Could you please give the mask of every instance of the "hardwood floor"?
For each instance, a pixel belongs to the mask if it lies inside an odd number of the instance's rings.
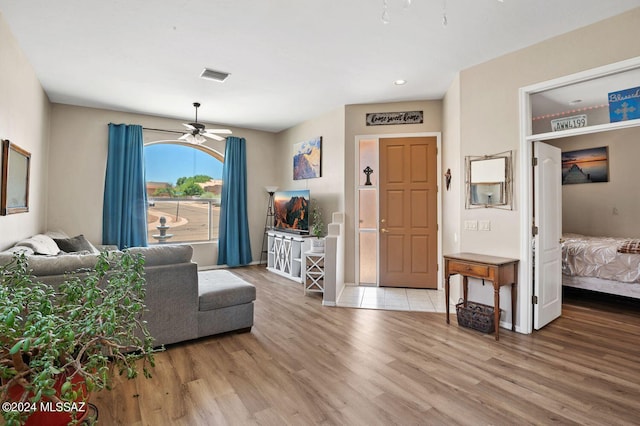
[[[101,425],[169,425],[310,424],[369,425],[411,424],[444,425],[519,425],[530,424],[631,425],[640,422],[640,316],[637,304],[621,305],[620,309],[599,309],[596,305],[568,299],[562,317],[540,331],[528,336],[502,329],[498,343],[493,337],[445,323],[444,314],[321,307],[320,295],[303,295],[301,285],[280,277],[258,266],[231,270],[257,287],[254,327],[250,333],[223,335],[175,345],[158,355],[153,379],[118,380],[112,392],[104,391],[94,397]]]

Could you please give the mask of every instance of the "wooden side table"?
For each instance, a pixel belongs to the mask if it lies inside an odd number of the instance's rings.
[[[499,340],[500,302],[500,286],[511,285],[512,331],[515,331],[515,325],[517,297],[517,280],[519,260],[473,253],[457,253],[444,256],[444,269],[447,324],[450,324],[449,315],[450,275],[460,274],[463,278],[463,300],[467,303],[468,287],[468,277],[491,281],[494,287],[494,314],[495,340]]]
[[[304,253],[305,259],[305,276],[303,284],[304,286],[304,293],[311,292],[324,292],[324,284],[325,270],[324,266],[325,252],[318,252],[308,251]]]

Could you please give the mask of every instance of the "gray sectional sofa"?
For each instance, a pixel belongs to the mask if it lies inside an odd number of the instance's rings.
[[[231,331],[249,331],[253,324],[253,305],[256,295],[255,287],[237,277],[229,272],[223,271],[222,279],[216,281],[214,274],[203,273],[199,276],[196,263],[192,262],[193,248],[188,245],[160,245],[156,246],[131,248],[130,253],[139,253],[145,258],[146,296],[145,300],[148,311],[144,315],[150,332],[158,346],[179,342]],[[37,280],[56,286],[64,281],[66,275],[82,269],[93,268],[99,255],[99,249],[93,246],[78,252],[50,254],[38,253],[33,247],[50,252],[55,250],[48,240],[49,236],[40,234],[36,239],[38,243],[17,244],[10,249],[0,253],[0,264],[7,264],[16,251],[27,255],[28,264]],[[49,245],[49,249],[38,247],[42,241]],[[99,247],[103,249],[113,249],[113,247]]]

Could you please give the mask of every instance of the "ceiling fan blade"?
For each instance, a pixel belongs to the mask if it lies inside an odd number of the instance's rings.
[[[206,129],[206,132],[210,133],[225,134],[232,134],[232,131],[228,129]]]
[[[225,138],[217,135],[216,134],[208,133],[203,133],[202,135],[209,138],[219,141],[221,141],[225,140]]]
[[[195,141],[195,139],[193,135],[189,133],[187,133],[178,138],[178,139],[189,143],[194,143]]]
[[[192,130],[196,130],[196,129],[193,125],[186,123],[182,123],[184,127],[185,126],[188,129],[194,131]]]

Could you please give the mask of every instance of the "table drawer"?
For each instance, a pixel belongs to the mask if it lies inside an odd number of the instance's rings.
[[[489,266],[473,264],[449,261],[448,269],[450,274],[458,273],[470,276],[474,276],[480,278],[485,278],[489,276]]]

